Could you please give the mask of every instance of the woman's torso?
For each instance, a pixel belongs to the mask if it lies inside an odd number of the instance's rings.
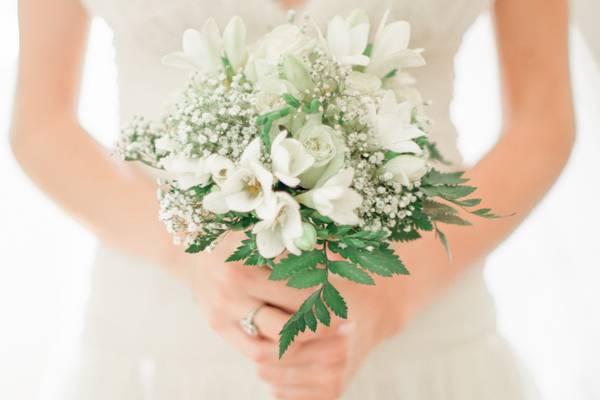
[[[102,371],[121,371],[146,389],[143,399],[239,398],[241,393],[257,399],[268,398],[265,386],[256,379],[250,364],[211,332],[187,290],[157,268],[101,245],[93,274],[84,337],[84,353],[78,386],[86,399],[101,399],[103,393],[110,397],[110,386],[95,383]],[[504,346],[495,335],[495,316],[493,303],[484,282],[481,267],[476,267],[463,277],[435,304],[402,333],[375,349],[348,392],[348,399],[416,399],[447,398],[467,400],[471,374],[480,373],[489,381],[498,373],[494,369],[482,372],[490,362],[500,368],[511,363],[503,358]],[[251,40],[256,39],[271,27],[285,21],[287,12],[272,0],[231,0],[209,1],[175,0],[83,0],[90,13],[104,18],[113,30],[118,72],[120,116],[123,122],[136,115],[158,118],[166,99],[186,82],[186,73],[160,65],[162,55],[179,48],[181,33],[188,27],[200,28],[208,17],[214,17],[222,28],[232,15],[240,15],[246,22]],[[411,22],[413,32],[412,47],[426,48],[427,67],[412,71],[424,97],[434,102],[428,111],[435,121],[432,136],[446,156],[457,163],[462,162],[456,146],[456,134],[449,116],[454,77],[453,62],[463,34],[478,15],[487,7],[490,0],[391,0],[308,0],[302,9],[322,25],[334,14],[346,15],[353,8],[366,8],[376,26],[386,8],[391,9],[391,19],[405,19]],[[436,393],[454,391],[458,396],[436,397]],[[502,352],[487,352],[490,346],[502,347]],[[493,390],[502,397],[502,388]]]

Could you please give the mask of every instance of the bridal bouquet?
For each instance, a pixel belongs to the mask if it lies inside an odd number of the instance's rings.
[[[346,319],[348,312],[343,296],[336,288],[332,274],[364,285],[374,285],[372,274],[387,277],[409,273],[392,248],[392,243],[419,239],[422,231],[434,231],[447,249],[447,242],[438,224],[470,225],[458,215],[457,206],[481,217],[496,218],[488,208],[473,209],[481,200],[468,197],[476,188],[467,185],[462,172],[443,173],[433,167],[445,161],[427,136],[431,123],[425,114],[426,106],[406,69],[424,65],[421,50],[409,49],[409,23],[402,21],[387,23],[387,13],[372,35],[367,13],[356,9],[346,18],[334,16],[324,33],[308,20],[300,24],[289,23],[275,27],[255,44],[247,45],[245,23],[235,16],[221,34],[214,20],[208,20],[201,31],[190,29],[183,34],[183,50],[165,56],[164,63],[194,71],[187,85],[159,123],[148,123],[139,117],[126,127],[117,148],[125,159],[142,162],[165,172],[159,183],[160,217],[171,234],[193,254],[210,248],[229,231],[245,231],[246,238],[227,261],[242,261],[245,265],[270,266],[270,279],[286,281],[293,288],[316,288],[280,331],[280,357],[300,332],[331,323],[331,313]],[[327,257],[336,253],[335,261]]]

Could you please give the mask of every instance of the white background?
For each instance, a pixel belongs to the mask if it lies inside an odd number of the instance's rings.
[[[600,399],[599,361],[600,315],[597,306],[599,302],[600,263],[597,250],[599,217],[598,199],[600,195],[597,160],[600,155],[600,78],[595,64],[579,34],[576,30],[573,35],[572,61],[578,121],[578,139],[572,159],[556,186],[525,224],[490,258],[486,276],[498,302],[501,327],[525,361],[529,364],[546,399]],[[7,136],[18,49],[16,0],[1,0],[0,5],[0,246],[0,399],[28,400],[37,398],[48,360],[53,357],[69,357],[67,350],[76,342],[94,248],[94,238],[69,218],[33,187],[18,168],[8,148]],[[457,62],[457,91],[452,113],[461,134],[461,147],[467,159],[473,163],[492,145],[498,134],[499,106],[496,62],[489,16],[483,15],[467,35]],[[110,145],[117,135],[115,74],[110,31],[102,21],[94,21],[80,112],[84,126],[103,143]]]

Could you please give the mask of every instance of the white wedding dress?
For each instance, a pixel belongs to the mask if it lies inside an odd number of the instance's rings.
[[[88,301],[78,363],[54,392],[53,400],[189,400],[270,399],[269,388],[257,378],[252,364],[210,330],[188,290],[156,266],[148,265],[132,257],[101,245],[91,279],[91,293]],[[538,398],[518,366],[509,347],[497,333],[494,305],[483,279],[483,269],[481,265],[473,268],[401,333],[374,349],[348,388],[343,399],[362,400],[404,399],[409,400],[512,400]],[[182,31],[189,27],[200,28],[208,17],[214,17],[222,28],[232,15],[240,15],[246,21],[252,41],[271,27],[285,21],[286,11],[273,0],[84,0],[90,14],[103,17],[113,29],[120,95],[120,117],[124,121],[139,114],[151,117],[159,115],[164,100],[185,83],[185,73],[160,65],[161,56],[179,48]],[[366,8],[376,24],[386,8],[391,9],[391,19],[405,19],[411,22],[413,30],[412,46],[426,48],[427,66],[414,71],[424,97],[433,101],[429,111],[436,123],[432,136],[447,157],[460,164],[455,130],[448,116],[453,87],[453,62],[463,34],[479,14],[488,7],[491,0],[309,0],[300,11],[308,11],[320,24],[335,14],[345,15],[355,7]]]

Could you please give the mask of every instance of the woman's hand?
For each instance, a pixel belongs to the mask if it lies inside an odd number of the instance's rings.
[[[334,318],[330,327],[319,326],[316,333],[306,332],[298,337],[281,360],[268,358],[258,361],[258,376],[271,385],[275,397],[279,399],[290,399],[330,400],[338,398],[343,392],[367,355],[373,347],[390,334],[398,330],[399,319],[390,317],[397,315],[393,310],[395,305],[387,299],[386,292],[375,286],[363,286],[331,277],[331,281],[343,294],[348,304],[350,312],[348,321]],[[300,290],[288,287],[281,282],[268,281],[269,269],[254,269],[252,274],[243,275],[243,285],[251,297],[261,302],[274,305],[284,310],[296,311],[312,290]],[[256,324],[262,330],[261,320],[257,319]],[[268,319],[263,315],[264,322]]]

